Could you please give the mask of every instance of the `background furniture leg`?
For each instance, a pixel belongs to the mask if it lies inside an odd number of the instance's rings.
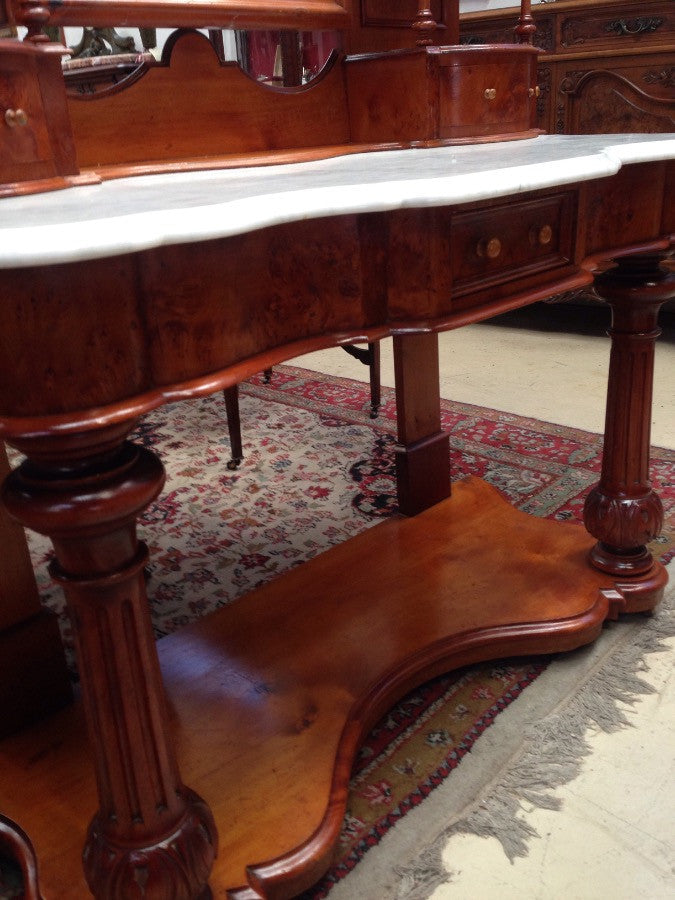
[[[227,468],[231,470],[237,469],[243,458],[243,454],[241,428],[239,404],[239,392],[238,385],[234,384],[223,391],[226,408],[226,413],[229,437],[231,448],[231,457],[227,464]]]
[[[83,855],[85,876],[94,896],[114,900],[142,897],[146,900],[192,900],[204,896],[217,845],[215,826],[208,805],[181,782],[167,723],[166,703],[147,603],[143,573],[148,551],[136,538],[136,516],[157,496],[164,482],[163,466],[153,453],[124,440],[131,425],[127,423],[101,432],[72,437],[17,440],[16,444],[29,458],[6,479],[2,496],[11,514],[25,525],[51,537],[56,554],[51,575],[63,585],[75,635],[83,699],[94,760],[100,807],[89,828]]]
[[[675,295],[675,276],[660,266],[666,254],[632,255],[619,259],[616,267],[595,278],[596,291],[612,306],[611,347],[602,470],[600,480],[587,497],[584,510],[584,521],[588,532],[599,540],[590,553],[591,563],[600,570],[627,581],[620,588],[631,595],[625,611],[638,611],[652,608],[660,601],[667,578],[662,566],[655,561],[645,545],[659,534],[663,520],[662,503],[649,482],[650,436],[655,341],[660,333],[657,323],[660,306]]]
[[[0,710],[0,738],[8,735],[68,703],[73,695],[56,616],[53,612],[41,607],[24,532],[20,525],[12,520],[0,504]],[[4,443],[0,441],[0,483],[10,471]]]
[[[406,515],[414,515],[450,496],[449,436],[441,430],[438,349],[438,338],[434,332],[393,337],[397,412],[398,444],[396,454],[397,486],[400,511]]]

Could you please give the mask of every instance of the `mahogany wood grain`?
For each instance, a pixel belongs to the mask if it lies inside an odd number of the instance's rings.
[[[385,0],[363,0],[352,4],[352,15],[349,29],[345,33],[343,38],[345,50],[350,53],[357,53],[409,48],[416,46],[420,36],[412,26],[419,13],[420,5],[418,0],[399,0],[394,4]],[[438,45],[451,45],[459,43],[459,20],[458,16],[459,0],[430,0],[422,5],[428,8],[431,20],[436,26],[431,33],[432,43]]]
[[[432,142],[449,143],[490,137],[494,140],[536,135],[538,131],[532,130],[535,107],[534,89],[537,51],[525,44],[506,48],[430,47],[396,51],[386,55],[368,54],[348,56],[345,61],[351,136],[352,141],[364,143],[397,141],[403,144]]]
[[[53,26],[81,25],[86,24],[99,27],[118,26],[123,21],[126,25],[165,28],[189,27],[200,28],[282,28],[299,30],[320,28],[331,29],[345,27],[349,20],[349,0],[296,0],[292,3],[281,4],[276,0],[163,0],[159,3],[148,0],[63,0],[46,10],[40,0],[8,0],[17,22],[28,25],[35,21],[43,24],[46,19]]]
[[[158,648],[168,697],[170,734],[185,778],[210,804],[221,830],[221,844],[210,882],[216,897],[247,882],[246,864],[253,864],[248,883],[263,886],[240,896],[289,898],[311,884],[328,864],[340,828],[351,765],[363,735],[396,698],[425,678],[485,658],[571,649],[595,638],[605,617],[622,609],[611,578],[588,567],[585,560],[593,540],[578,526],[532,518],[513,509],[494,489],[475,479],[456,483],[452,498],[413,518],[394,518],[333,549],[208,618],[160,641]],[[70,900],[76,890],[84,894],[78,847],[96,798],[80,707],[51,718],[38,728],[0,743],[0,781],[6,814],[19,820],[33,841],[41,864],[43,891],[54,900]]]
[[[399,508],[404,515],[413,515],[450,496],[449,435],[442,430],[440,416],[438,339],[435,333],[423,333],[404,337],[395,337],[393,346],[396,390],[398,445],[396,451],[396,465]]]
[[[141,163],[230,154],[255,153],[350,143],[343,80],[339,66],[334,66],[309,89],[274,89],[259,83],[244,73],[236,63],[221,63],[213,47],[204,35],[194,32],[173,35],[164,52],[164,64],[149,67],[143,76],[127,89],[102,97],[70,97],[68,103],[80,168],[96,168],[112,164]]]

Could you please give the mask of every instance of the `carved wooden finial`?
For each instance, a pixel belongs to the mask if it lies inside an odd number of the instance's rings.
[[[434,43],[433,34],[441,27],[436,21],[428,4],[428,0],[419,0],[418,7],[418,12],[416,17],[411,24],[411,28],[415,30],[419,36],[416,42],[416,46],[428,46]]]
[[[49,41],[49,37],[45,34],[44,30],[50,19],[50,12],[48,6],[43,4],[40,0],[21,0],[18,20],[27,28],[27,33],[24,40],[34,43],[40,43]]]
[[[519,21],[515,29],[515,34],[519,43],[533,43],[533,37],[537,29],[531,11],[531,0],[521,0],[521,9]]]

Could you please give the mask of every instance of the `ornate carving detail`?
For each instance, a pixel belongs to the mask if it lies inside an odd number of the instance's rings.
[[[663,507],[660,499],[654,491],[650,490],[642,497],[635,498],[606,495],[599,486],[595,486],[588,495],[584,507],[584,523],[589,533],[612,548],[635,549],[643,546],[659,535],[663,524]]]
[[[542,66],[538,68],[537,77],[537,83],[540,89],[540,94],[537,100],[536,106],[537,116],[539,120],[543,120],[546,114],[546,110],[549,96],[551,91],[552,74],[550,66]]]
[[[570,95],[575,93],[583,77],[589,74],[588,70],[573,70],[565,73],[565,75],[560,83],[559,90],[560,93]]]
[[[536,25],[537,29],[534,41],[535,45],[542,50],[553,52],[555,41],[555,35],[553,18],[536,18]]]
[[[575,34],[575,21],[572,19],[568,19],[563,22],[561,30],[561,42],[562,46],[567,47],[576,44],[580,44],[584,43],[584,38]]]
[[[675,67],[670,67],[657,72],[654,71],[645,73],[643,76],[643,80],[648,84],[658,84],[668,88],[675,87]]]
[[[207,805],[189,789],[183,789],[183,798],[187,806],[186,814],[171,834],[145,848],[113,843],[104,833],[97,816],[90,827],[83,857],[85,876],[91,889],[99,900],[192,900],[204,891],[217,850],[217,837],[212,815]]]
[[[620,36],[633,36],[648,32],[654,32],[662,25],[664,20],[658,17],[638,17],[632,20],[620,19],[611,21],[605,25],[605,31],[614,33]]]

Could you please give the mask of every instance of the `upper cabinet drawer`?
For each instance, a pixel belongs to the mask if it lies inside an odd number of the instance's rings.
[[[536,56],[526,48],[525,52],[495,49],[489,64],[479,61],[470,47],[463,52],[438,53],[439,77],[439,120],[438,135],[440,139],[467,138],[526,131],[530,127],[533,119],[536,73]]]
[[[564,266],[571,261],[573,250],[572,214],[575,194],[568,191],[547,197],[513,202],[483,210],[462,212],[452,215],[450,229],[451,266],[453,275],[453,298],[503,282],[515,276],[525,276]]]
[[[671,0],[665,2],[636,4],[630,3],[585,10],[576,10],[567,14],[561,14],[558,19],[558,47],[560,52],[595,50],[623,47],[627,50],[639,46],[653,46],[672,42],[675,36],[675,3]]]
[[[13,57],[2,55],[0,59],[0,155],[3,180],[22,179],[28,166],[34,173],[34,178],[47,173],[51,152],[50,143],[43,112],[42,101],[33,69],[33,61],[28,57]]]

